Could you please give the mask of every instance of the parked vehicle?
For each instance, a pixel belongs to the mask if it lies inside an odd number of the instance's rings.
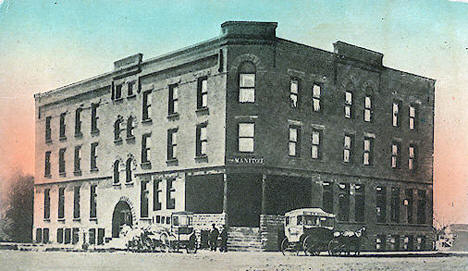
[[[352,231],[336,232],[335,231],[333,240],[330,241],[328,245],[328,250],[329,254],[334,256],[341,255],[351,255],[352,251],[356,256],[360,254],[360,250],[362,239],[366,237],[366,229],[367,228],[363,227],[356,231]]]
[[[335,215],[326,212],[319,208],[303,208],[290,211],[285,214],[285,238],[281,244],[281,250],[283,255],[292,254],[298,255],[301,250],[307,255],[318,255],[323,251],[327,251],[329,242],[333,239],[333,235],[335,226]]]

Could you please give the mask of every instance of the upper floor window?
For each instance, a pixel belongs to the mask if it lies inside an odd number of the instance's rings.
[[[238,126],[238,151],[241,152],[254,152],[254,142],[255,124],[253,123],[239,123]]]
[[[75,136],[77,137],[82,136],[81,125],[82,124],[81,120],[81,116],[82,108],[77,108],[75,112]]]
[[[98,170],[97,165],[97,150],[98,142],[93,142],[95,143],[91,143],[90,158],[90,170],[92,171],[96,171]]]
[[[353,98],[353,93],[350,91],[346,91],[345,93],[344,110],[344,114],[345,118],[349,118],[348,119],[352,118],[352,114]]]
[[[391,167],[394,168],[399,168],[400,166],[400,145],[398,142],[394,142],[392,143],[391,156]]]
[[[150,155],[151,138],[151,134],[147,133],[149,134],[144,134],[142,135],[141,150],[141,163],[143,164],[150,163],[151,156]]]
[[[148,213],[149,197],[149,192],[148,185],[149,181],[147,180],[143,180],[141,181],[140,208],[140,217],[148,217]]]
[[[365,192],[365,185],[363,184],[355,184],[355,221],[359,222],[363,222],[365,219]]]
[[[424,190],[418,190],[417,192],[418,196],[417,209],[417,224],[425,224],[426,222],[426,191]]]
[[[386,196],[386,188],[384,187],[379,186],[377,187],[376,188],[376,211],[377,223],[385,223],[386,221],[386,209],[387,205]]]
[[[311,157],[314,159],[320,159],[321,155],[320,148],[322,133],[322,131],[315,129],[313,129],[312,134],[312,140],[311,153]]]
[[[127,139],[133,139],[134,137],[133,131],[134,129],[134,117],[132,116],[130,116],[127,121],[127,125],[126,132]]]
[[[409,147],[408,152],[408,169],[411,170],[415,170],[417,166],[416,160],[417,158],[417,149],[416,145],[411,144]]]
[[[66,148],[61,148],[59,151],[59,174],[63,176],[64,174],[65,176],[65,170],[66,166],[65,162],[65,156]]]
[[[363,150],[363,164],[366,165],[372,165],[373,161],[373,138],[369,137],[365,137],[364,139]]]
[[[51,121],[52,117],[51,116],[47,116],[49,117],[46,117],[45,124],[45,139],[46,143],[50,142],[52,141],[51,136]]]
[[[45,152],[45,159],[44,176],[46,177],[50,177],[51,175],[51,163],[50,159],[51,157],[51,153],[52,152],[49,151]]]
[[[391,209],[390,218],[391,222],[399,223],[400,219],[400,188],[396,187],[392,187],[391,190],[391,202],[390,211]]]
[[[249,62],[245,62],[240,65],[239,69],[239,103],[254,103],[255,101],[256,74],[256,69],[253,63]]]
[[[172,160],[177,159],[177,129],[169,129],[167,133],[167,160]]]
[[[115,86],[115,97],[114,95],[115,100],[123,99],[122,98],[122,84],[119,84]]]
[[[151,118],[151,90],[150,90],[143,92],[143,96],[142,115],[142,119],[143,121],[152,119]]]
[[[299,97],[299,81],[296,79],[291,79],[290,82],[290,103],[291,107],[296,108],[298,107]]]
[[[97,134],[99,133],[98,124],[98,120],[99,118],[97,114],[97,110],[99,106],[99,104],[97,103],[92,103],[91,106],[91,133],[93,134]]]
[[[74,153],[74,171],[75,175],[81,173],[81,146],[75,146]]]
[[[351,162],[352,156],[353,138],[353,136],[349,134],[346,134],[344,137],[344,143],[343,160],[346,164],[347,163]]]
[[[44,214],[44,219],[49,219],[50,217],[50,188],[49,190],[48,188],[44,190],[44,211],[43,216]]]
[[[312,99],[313,111],[316,112],[320,112],[321,110],[321,98],[322,86],[319,84],[314,83],[312,90]]]
[[[202,124],[197,125],[196,130],[196,156],[204,156],[206,155],[207,143],[207,125],[206,123],[202,123]]]
[[[410,105],[409,108],[409,129],[412,130],[416,129],[417,113],[417,106],[415,105]]]
[[[123,121],[123,117],[119,115],[114,123],[114,142],[117,142],[122,140],[120,136],[121,130],[122,130],[120,125]]]
[[[173,184],[175,181],[175,179],[169,178],[166,181],[166,208],[169,209],[175,209],[175,199],[173,195],[175,194],[175,189],[173,185]]]
[[[176,114],[178,111],[178,103],[179,97],[178,92],[178,84],[174,84],[169,86],[169,90],[168,107],[168,113],[169,115]]]
[[[80,186],[75,186],[74,189],[74,205],[73,214],[73,218],[76,219],[80,218]]]
[[[58,198],[58,219],[63,219],[65,214],[65,189],[64,187],[60,187],[59,189]]]
[[[133,162],[133,158],[131,157],[129,157],[126,162],[126,181],[127,183],[131,183],[133,181],[132,168]]]
[[[113,178],[114,184],[116,184],[120,183],[120,162],[118,159],[114,161],[113,168]]]
[[[301,128],[299,126],[291,125],[289,127],[289,156],[298,157],[300,156],[300,132]]]
[[[392,104],[392,126],[395,127],[399,127],[400,125],[400,114],[401,102],[399,101],[394,101]]]
[[[134,92],[135,81],[131,81],[127,83],[127,96],[130,97],[134,95],[135,95]]]
[[[66,118],[66,114],[65,112],[60,114],[60,124],[59,137],[61,140],[66,139],[66,126],[65,122]]]
[[[90,187],[90,218],[92,219],[97,217],[97,194],[96,189],[97,191],[97,186],[96,184],[92,184]]]
[[[368,95],[364,97],[364,121],[367,122],[371,122],[372,120],[372,96]]]
[[[153,182],[153,211],[156,211],[161,210],[161,196],[162,191],[160,187],[161,180],[157,179],[154,179]]]
[[[197,94],[197,107],[198,109],[205,108],[209,105],[207,104],[208,100],[208,92],[207,77],[203,77],[198,79]]]

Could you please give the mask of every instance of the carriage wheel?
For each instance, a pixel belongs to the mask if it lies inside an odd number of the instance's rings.
[[[294,243],[290,243],[286,237],[282,242],[281,244],[281,248],[282,254],[286,256],[287,255],[298,255],[299,253],[299,249],[298,249],[296,244]]]
[[[186,252],[189,254],[195,254],[197,251],[197,246],[198,246],[197,242],[189,242],[186,246]]]
[[[314,241],[311,236],[308,236],[304,239],[303,244],[303,249],[306,256],[309,255],[316,256],[320,254],[320,251],[317,245],[317,244],[314,243]]]
[[[329,255],[333,256],[337,256],[340,255],[341,251],[341,245],[338,241],[334,240],[331,240],[328,245],[328,251]]]
[[[168,236],[165,234],[160,237],[160,244],[161,252],[168,253],[170,249],[170,242]]]

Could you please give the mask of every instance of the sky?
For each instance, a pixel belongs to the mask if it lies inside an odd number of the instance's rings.
[[[4,180],[16,172],[33,174],[34,160],[34,103],[33,94],[53,89],[112,70],[114,61],[136,53],[143,53],[146,59],[150,58],[218,36],[220,32],[220,23],[231,20],[278,21],[277,36],[330,51],[334,42],[340,40],[383,53],[386,66],[436,79],[434,190],[435,196],[435,211],[438,221],[445,223],[468,223],[468,15],[468,1],[430,0],[401,1],[397,0],[360,1],[356,0],[314,0],[294,1],[256,0],[220,1],[208,0],[136,1],[126,0],[100,1],[82,0],[78,1],[18,0],[0,0],[0,180]]]

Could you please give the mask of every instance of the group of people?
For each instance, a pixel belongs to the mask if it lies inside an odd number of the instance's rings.
[[[213,222],[209,235],[209,244],[211,251],[216,251],[218,246],[218,237],[220,240],[219,248],[220,252],[227,252],[227,247],[228,235],[227,231],[226,226],[222,226],[221,234],[219,231],[216,227],[216,226]]]

